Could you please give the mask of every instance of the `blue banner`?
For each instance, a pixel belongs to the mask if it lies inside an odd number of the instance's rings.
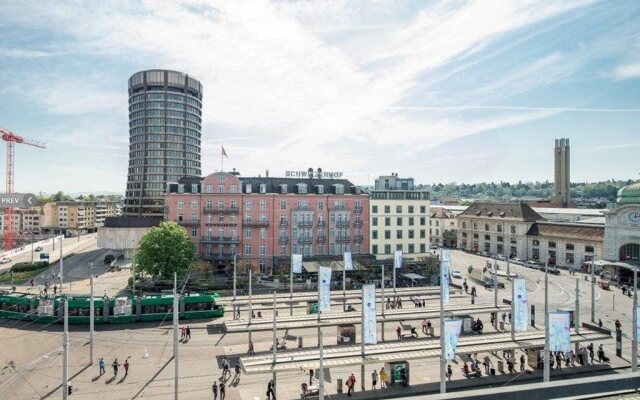
[[[401,250],[397,250],[394,254],[394,268],[398,269],[401,268],[402,268],[403,258],[403,254]]]
[[[566,352],[571,351],[570,330],[570,316],[568,312],[549,312],[549,345],[550,351],[557,352],[557,351]]]
[[[513,297],[512,299],[514,307],[514,325],[515,331],[522,332],[526,332],[528,327],[529,311],[528,296],[526,286],[526,280],[523,278],[515,278],[513,281]]]
[[[441,287],[441,295],[444,303],[448,303],[450,296],[449,290],[450,276],[450,257],[449,250],[442,250],[441,271],[440,281]]]
[[[298,273],[296,274],[302,273],[302,255],[300,254],[292,254],[291,257],[291,265],[292,273]]]
[[[332,271],[331,268],[327,267],[320,266],[318,272],[318,299],[319,311],[324,313],[330,311],[330,293],[331,275]]]
[[[445,336],[445,360],[455,360],[456,356],[456,351],[458,339],[460,335],[462,324],[462,320],[445,320],[444,332]]]
[[[364,335],[364,344],[377,344],[377,331],[376,292],[375,284],[368,284],[362,286],[362,292],[364,315],[363,325]]]

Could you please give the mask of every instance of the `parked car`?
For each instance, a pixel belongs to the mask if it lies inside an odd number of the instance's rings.
[[[460,279],[462,278],[462,274],[460,270],[452,270],[451,274],[453,278],[456,278]]]
[[[43,250],[44,249],[40,246],[37,246],[34,250],[35,252],[39,252]]]
[[[531,260],[530,260],[525,263],[525,266],[534,269],[540,269],[540,266],[537,261]]]
[[[481,252],[480,255],[484,257],[488,257],[491,255],[487,252]]]
[[[504,261],[505,261],[505,257],[502,255],[498,255],[495,257],[497,260]]]
[[[9,263],[12,261],[11,258],[7,257],[4,257],[0,258],[0,264],[4,264]]]
[[[438,249],[438,245],[434,244],[433,243],[430,247],[430,249]]]
[[[522,260],[518,258],[512,258],[510,261],[512,264],[523,265],[526,263]]]
[[[560,269],[556,267],[552,267],[554,268],[548,268],[548,273],[552,274],[553,275],[559,275],[560,273]]]
[[[484,281],[484,287],[487,288],[492,288],[495,286],[494,282],[492,278],[489,278]],[[498,288],[505,288],[504,283],[503,283],[498,280],[498,285],[497,283]]]

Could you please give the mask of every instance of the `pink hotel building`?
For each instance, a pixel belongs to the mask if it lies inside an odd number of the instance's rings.
[[[233,253],[237,253],[239,267],[251,265],[252,269],[261,273],[270,273],[279,262],[289,263],[291,253],[303,254],[306,260],[332,259],[341,258],[344,251],[351,251],[354,257],[369,254],[369,196],[346,179],[288,178],[256,177],[250,178],[240,177],[237,173],[217,172],[203,178],[184,178],[178,183],[168,183],[165,198],[165,220],[170,220],[182,225],[196,244],[199,258],[218,264],[229,264],[233,258]]]

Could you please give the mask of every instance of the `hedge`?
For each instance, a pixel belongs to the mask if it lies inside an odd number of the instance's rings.
[[[31,263],[29,262],[23,262],[14,264],[10,269],[11,271],[16,272],[23,272],[32,271],[46,267],[49,265],[49,261],[42,261],[40,262]]]

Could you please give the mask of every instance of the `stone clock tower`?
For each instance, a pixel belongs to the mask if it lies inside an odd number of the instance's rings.
[[[622,261],[628,263],[640,265],[640,183],[636,183],[620,189],[618,193],[615,207],[611,210],[605,213],[606,224],[605,226],[604,249],[604,259],[608,261]]]

